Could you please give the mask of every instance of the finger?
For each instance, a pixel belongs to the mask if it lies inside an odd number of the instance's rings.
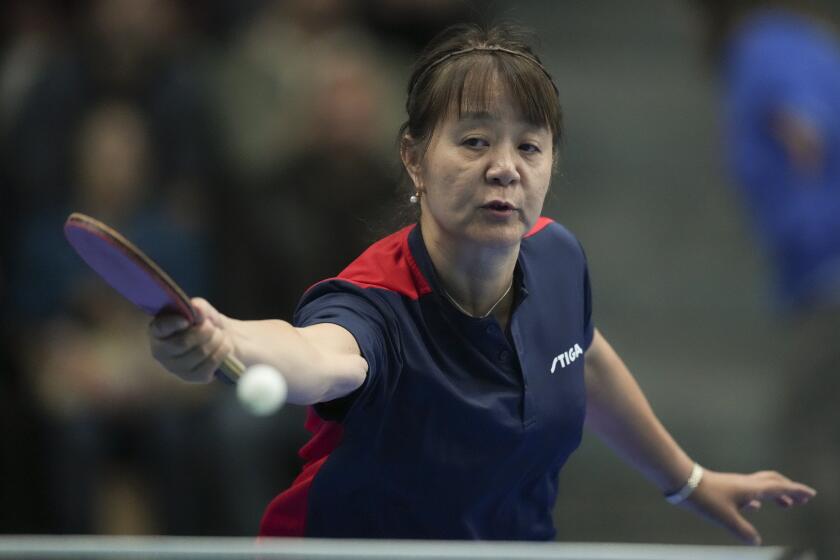
[[[200,322],[206,319],[215,325],[220,327],[222,326],[221,315],[208,301],[203,298],[195,297],[197,298],[192,298],[191,302],[196,312],[199,323]]]
[[[789,480],[783,475],[777,471],[771,470],[760,471],[755,473],[755,475],[764,478],[778,480]]]
[[[775,502],[780,506],[784,508],[788,508],[792,507],[795,503],[794,499],[787,495],[783,495],[776,497]]]
[[[774,482],[776,488],[789,488],[791,493],[798,495],[796,496],[790,496],[796,501],[798,501],[797,497],[802,497],[806,501],[816,495],[816,490],[808,485],[796,482],[776,471],[761,471],[754,474],[764,480]]]
[[[189,321],[185,318],[178,315],[167,314],[156,316],[151,322],[149,326],[150,333],[154,338],[161,339],[167,338],[174,334],[187,329],[190,325]]]
[[[763,486],[759,491],[758,496],[759,499],[774,499],[784,495],[791,497],[797,503],[804,503],[811,499],[817,493],[814,489],[804,484],[793,482],[788,482],[778,483],[774,482]]]
[[[152,339],[151,347],[153,356],[159,361],[170,371],[187,381],[194,382],[204,382],[206,377],[203,371],[198,371],[207,358],[215,353],[223,342],[227,340],[222,331],[206,321],[201,324],[179,333],[175,334],[164,340]]]
[[[206,325],[202,330],[206,330],[210,336],[205,341],[201,343],[200,347],[204,354],[210,357],[222,353],[227,354],[227,348],[226,346],[227,338],[222,330],[214,327],[210,325]]]
[[[206,322],[196,329],[197,333],[195,334],[193,350],[191,350],[192,360],[194,367],[203,362],[208,358],[218,357],[219,364],[226,356],[232,352],[232,345],[223,331]]]
[[[759,545],[761,544],[761,536],[752,524],[751,524],[741,515],[736,511],[729,524],[729,529],[740,539],[746,544]]]
[[[212,381],[214,372],[218,369],[218,364],[221,362],[215,362],[213,356],[206,356],[200,361],[192,365],[192,367],[179,375],[184,380],[190,383],[206,383]]]
[[[817,495],[816,490],[810,487],[806,486],[802,491],[789,493],[788,496],[792,498],[797,505],[801,505],[809,502],[813,498]]]
[[[221,343],[223,338],[219,330],[209,325],[204,324],[182,335],[175,335],[160,345],[159,353],[164,359],[177,360],[181,369],[191,370],[215,352]]]
[[[154,357],[160,360],[176,359],[182,357],[194,348],[195,344],[191,342],[183,331],[179,331],[165,338],[151,338],[151,347]]]
[[[196,316],[196,321],[200,323],[206,318],[209,305],[209,302],[202,298],[191,298],[190,302],[193,308],[194,312]]]
[[[216,353],[205,346],[197,346],[192,348],[186,353],[175,358],[170,358],[167,362],[168,368],[184,380],[188,382],[205,382],[209,381],[213,372],[216,368],[213,364]]]
[[[745,512],[750,511],[756,511],[762,508],[762,502],[756,499],[752,499],[742,506],[741,506],[740,510]]]
[[[211,356],[212,360],[217,364],[213,371],[220,368],[222,363],[229,355],[233,354],[233,346],[231,342],[224,336],[222,342],[219,346],[213,353]]]
[[[203,352],[202,347],[210,342],[217,329],[206,322],[188,329],[176,332],[165,338],[152,338],[151,342],[152,352],[155,358],[162,361],[186,359],[190,363],[194,362],[197,358],[191,358],[190,354],[197,351],[201,356],[201,360],[208,352]]]
[[[209,351],[209,354],[199,355],[199,360],[183,376],[184,379],[191,382],[207,382],[212,381],[215,371],[218,370],[223,360],[233,351],[231,346],[219,333],[219,338],[212,341],[212,349],[208,346],[204,348],[205,352]]]

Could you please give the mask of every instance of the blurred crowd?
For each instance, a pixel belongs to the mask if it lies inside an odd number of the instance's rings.
[[[400,181],[395,135],[402,115],[402,91],[415,51],[444,26],[489,13],[468,2],[405,0],[215,0],[198,5],[178,0],[20,0],[3,3],[0,61],[0,229],[0,300],[3,309],[0,342],[2,532],[217,534],[255,534],[262,508],[298,471],[296,452],[304,440],[302,410],[291,407],[266,420],[247,416],[226,386],[186,386],[165,373],[150,357],[145,334],[148,319],[124,302],[81,263],[62,237],[63,221],[72,210],[87,213],[120,230],[159,263],[189,294],[207,297],[223,312],[241,318],[290,317],[300,295],[313,282],[336,274],[370,243],[399,223],[397,198]]]

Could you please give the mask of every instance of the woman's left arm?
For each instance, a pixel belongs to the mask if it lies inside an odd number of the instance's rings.
[[[587,394],[587,411],[586,426],[594,431],[615,451],[668,495],[678,492],[685,486],[694,468],[694,463],[675,441],[654,414],[647,400],[629,370],[602,335],[596,330],[592,344],[585,354],[585,378]],[[749,475],[705,470],[699,484],[682,504],[729,530],[746,543],[761,544],[760,533],[741,515],[744,511],[758,509],[763,501],[771,499],[784,507],[806,503],[816,492],[808,486],[790,480],[778,473],[770,471],[757,472]]]

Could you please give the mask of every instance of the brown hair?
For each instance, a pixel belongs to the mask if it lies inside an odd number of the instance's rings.
[[[431,137],[435,128],[450,110],[456,110],[457,114],[486,111],[492,99],[493,88],[498,81],[507,89],[518,109],[527,121],[538,126],[546,126],[552,133],[555,156],[560,143],[562,128],[562,114],[557,89],[551,77],[530,45],[531,34],[521,28],[507,24],[485,28],[472,24],[462,24],[449,27],[432,40],[421,54],[415,65],[409,82],[406,109],[409,118],[400,129],[400,139],[408,133],[415,142],[426,143]]]

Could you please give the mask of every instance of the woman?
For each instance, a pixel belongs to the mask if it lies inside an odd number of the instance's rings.
[[[740,513],[772,498],[784,506],[807,502],[815,491],[771,471],[746,475],[704,471],[681,450],[657,420],[628,370],[592,323],[587,263],[579,243],[564,227],[540,216],[562,135],[557,87],[520,34],[504,26],[486,30],[461,25],[443,32],[420,57],[408,87],[407,123],[402,128],[401,157],[414,188],[411,200],[420,207],[419,221],[373,245],[337,277],[307,290],[291,324],[281,321],[242,322],[225,317],[203,300],[194,301],[205,320],[191,329],[175,317],[156,317],[150,330],[153,353],[166,367],[186,380],[208,382],[224,356],[234,352],[246,365],[268,362],[287,376],[290,403],[314,405],[308,424],[315,436],[300,452],[307,462],[296,483],[272,502],[263,519],[261,534],[343,537],[386,537],[551,540],[555,535],[551,514],[557,494],[557,473],[579,443],[584,422],[676,502],[681,502],[726,527],[748,543],[760,543],[759,535]]]

